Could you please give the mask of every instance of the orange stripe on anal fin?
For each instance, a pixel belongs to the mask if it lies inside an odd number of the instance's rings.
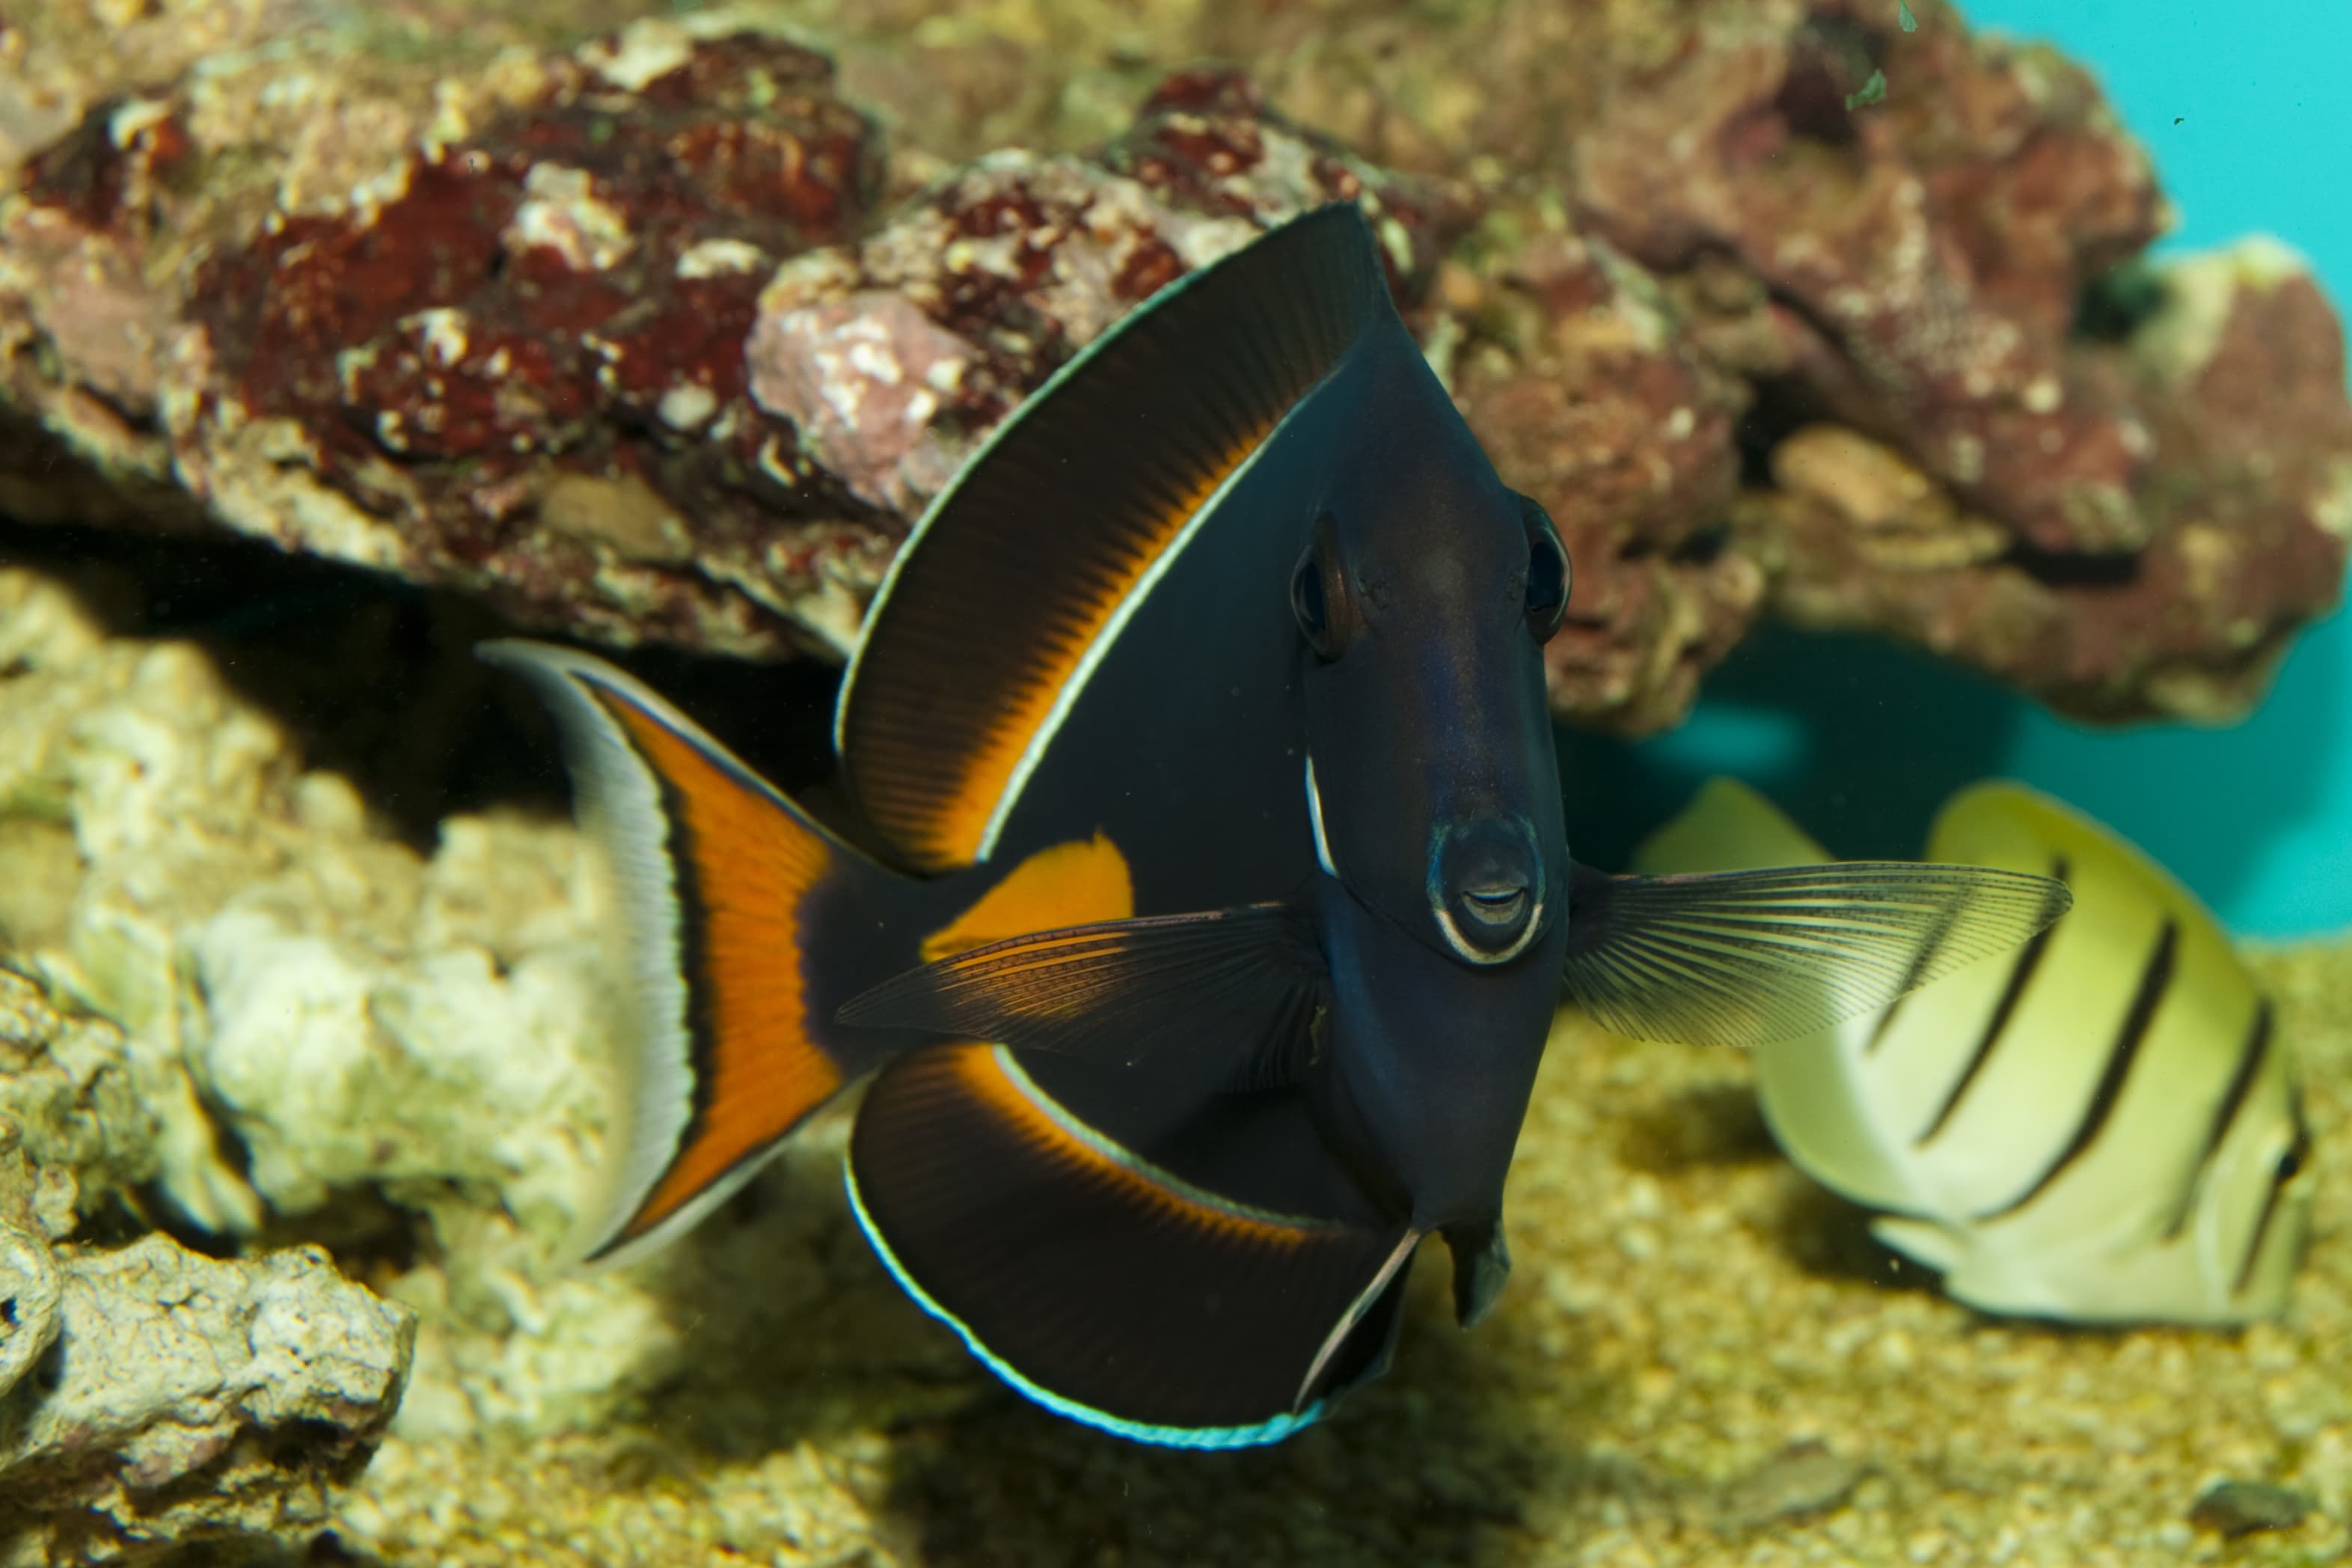
[[[845,1075],[810,1035],[801,963],[801,923],[805,896],[835,868],[828,843],[772,796],[754,788],[700,748],[635,706],[601,693],[600,700],[656,775],[667,811],[678,917],[679,961],[687,985],[694,1110],[675,1157],[614,1243],[643,1236],[796,1124],[839,1089]]]
[[[883,1071],[861,1108],[848,1172],[854,1211],[894,1276],[1004,1378],[1051,1408],[1133,1438],[1192,1447],[1227,1447],[1273,1440],[1320,1414],[1328,1344],[1355,1327],[1350,1314],[1401,1252],[1395,1229],[1268,1211],[1196,1188],[1092,1131],[1030,1079],[1003,1047],[961,1044],[907,1054]]]
[[[1289,1252],[1342,1228],[1337,1225],[1273,1215],[1260,1215],[1181,1184],[1177,1179],[1111,1147],[1078,1124],[1052,1113],[1002,1047],[972,1043],[951,1047],[938,1068],[988,1110],[1046,1165],[1105,1194],[1139,1224],[1168,1226],[1242,1247]]]

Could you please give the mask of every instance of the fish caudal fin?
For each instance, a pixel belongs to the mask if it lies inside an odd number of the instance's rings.
[[[1058,1413],[1132,1439],[1185,1447],[1231,1447],[1276,1441],[1319,1417],[1338,1393],[1378,1372],[1395,1324],[1397,1287],[1419,1237],[1407,1230],[1277,1214],[1220,1199],[1143,1161],[1078,1121],[1028,1078],[1004,1048],[966,1042],[907,1054],[880,1074],[861,1106],[848,1164],[849,1193],[859,1222],[891,1271],[926,1310],[952,1327],[985,1364],[1023,1394]]]
[[[748,1179],[782,1137],[867,1066],[834,1042],[831,1021],[812,1016],[802,939],[819,898],[856,876],[878,875],[698,729],[632,678],[593,658],[550,646],[509,640],[483,646],[480,658],[529,681],[553,713],[562,736],[582,826],[601,851],[625,949],[622,987],[626,993],[607,1187],[583,1215],[577,1246],[591,1259],[632,1256],[679,1234]]]

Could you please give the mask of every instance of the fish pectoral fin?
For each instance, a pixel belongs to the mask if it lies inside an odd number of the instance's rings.
[[[1141,1158],[1051,1099],[1003,1049],[967,1043],[905,1055],[880,1074],[861,1108],[849,1151],[848,1185],[855,1215],[896,1279],[1011,1386],[1054,1411],[1130,1439],[1178,1447],[1220,1448],[1275,1442],[1318,1418],[1339,1395],[1379,1372],[1396,1325],[1397,1288],[1418,1236],[1402,1228],[1278,1212],[1227,1201]]]
[[[1976,867],[1860,861],[1697,876],[1615,876],[1576,866],[1563,981],[1566,994],[1608,1029],[1634,1037],[1749,1047],[1808,1034],[1868,1013],[1968,963],[2020,945],[2061,917],[2073,901],[2063,883],[2042,876]]]
[[[1312,1055],[1328,980],[1309,913],[1300,906],[1273,903],[1066,927],[1003,940],[909,970],[857,995],[838,1010],[839,1023],[908,1029],[1132,1065],[1162,1051],[1183,1050],[1207,1078],[1231,1089],[1265,1089],[1291,1080]]]

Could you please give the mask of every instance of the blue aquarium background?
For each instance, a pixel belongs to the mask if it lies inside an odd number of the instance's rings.
[[[2244,722],[2221,729],[2153,724],[2121,730],[2077,725],[1959,670],[1874,640],[1768,632],[1751,637],[1709,681],[1695,719],[1676,732],[1632,747],[1580,737],[1572,742],[1582,850],[1609,862],[1713,773],[1735,773],[1764,790],[1843,857],[1916,855],[1934,808],[1958,785],[1987,773],[2012,775],[2062,796],[2110,823],[2172,868],[2241,934],[2284,938],[2352,927],[2352,626],[2341,613],[2297,640],[2267,700]],[[2339,309],[2352,299],[2352,5],[2242,5],[2189,0],[1980,0],[1965,7],[1974,26],[2050,40],[2095,70],[2126,123],[2148,147],[2180,222],[2158,254],[2208,248],[2265,231],[2308,258]]]

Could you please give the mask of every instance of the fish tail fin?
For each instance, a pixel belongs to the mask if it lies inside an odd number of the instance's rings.
[[[582,828],[599,851],[623,951],[615,955],[624,994],[605,1183],[582,1214],[575,1255],[604,1262],[638,1255],[682,1233],[748,1180],[790,1131],[886,1055],[889,1042],[835,1024],[814,994],[807,939],[822,910],[890,878],[840,842],[674,709],[625,673],[592,657],[547,645],[509,640],[484,645],[478,656],[527,681],[552,712],[561,731]]]

